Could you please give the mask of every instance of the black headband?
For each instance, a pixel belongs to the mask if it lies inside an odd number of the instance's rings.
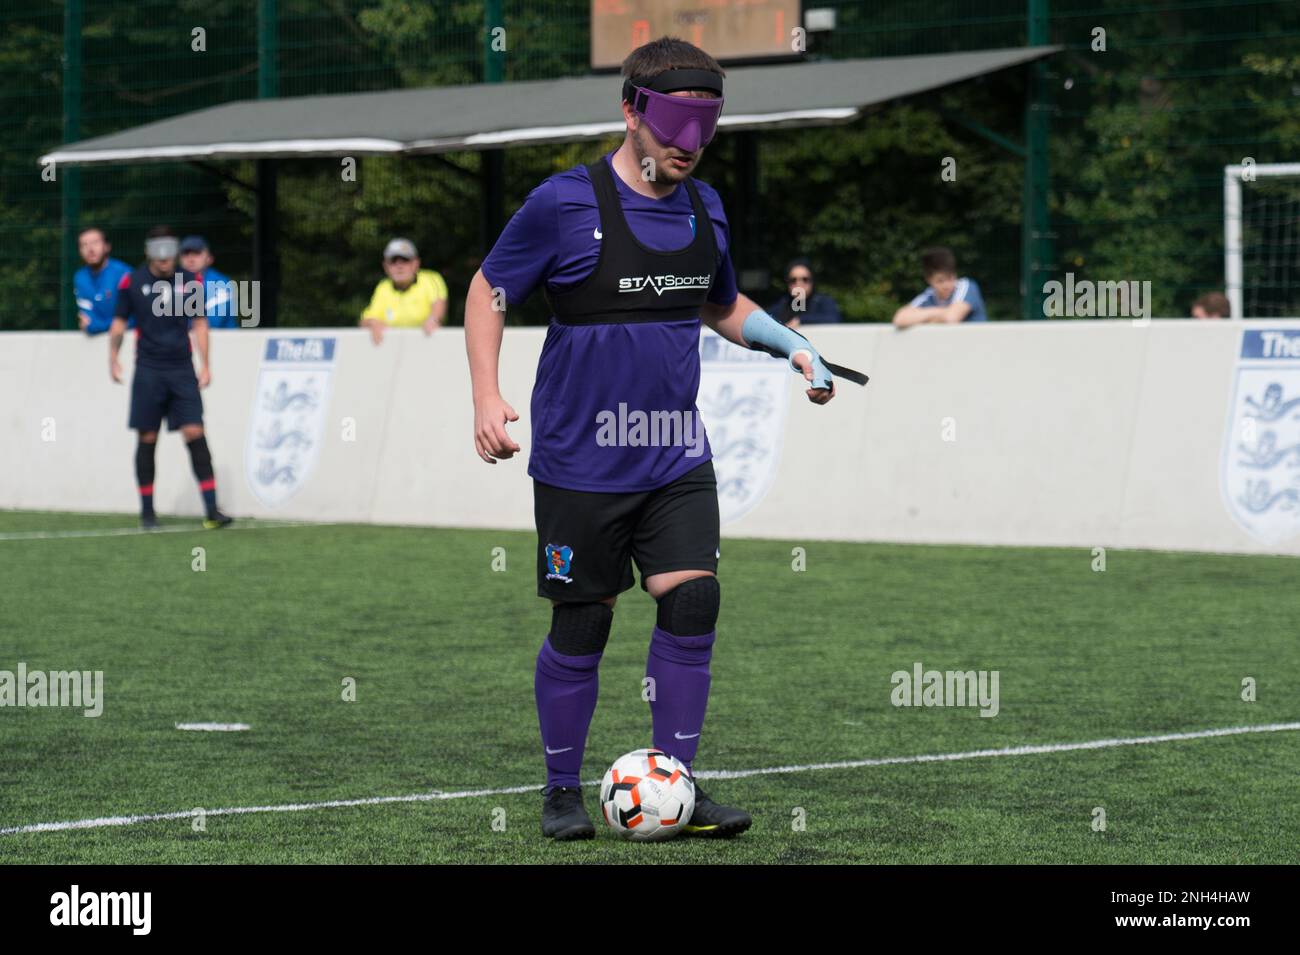
[[[717,73],[707,70],[691,69],[670,69],[648,79],[626,79],[623,86],[623,100],[633,102],[633,88],[640,87],[664,94],[685,90],[703,90],[715,92],[721,98],[723,94],[723,77]]]

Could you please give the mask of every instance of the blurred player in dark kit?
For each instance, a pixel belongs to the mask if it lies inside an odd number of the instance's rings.
[[[176,270],[179,241],[167,226],[154,226],[145,237],[146,261],[121,279],[110,332],[110,375],[115,382],[122,382],[122,371],[118,356],[129,318],[136,322],[137,339],[136,362],[132,385],[129,427],[139,433],[135,465],[141,504],[141,526],[151,529],[158,526],[153,503],[156,443],[164,414],[170,430],[182,432],[207,514],[203,526],[214,530],[233,522],[218,509],[212,460],[203,429],[203,407],[199,389],[210,384],[209,341],[202,274]],[[195,376],[190,338],[191,322],[202,367]]]

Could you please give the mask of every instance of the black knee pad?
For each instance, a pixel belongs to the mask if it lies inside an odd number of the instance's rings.
[[[696,636],[710,633],[715,629],[720,606],[720,584],[715,576],[691,578],[665,594],[658,600],[657,624],[659,628],[677,636]]]
[[[613,610],[603,602],[588,603],[562,603],[554,606],[550,642],[556,652],[568,656],[584,656],[603,652],[609,637],[612,622]]]

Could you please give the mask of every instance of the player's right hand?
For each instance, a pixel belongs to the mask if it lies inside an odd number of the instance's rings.
[[[504,461],[514,456],[519,447],[506,432],[508,422],[519,421],[519,416],[501,395],[474,401],[474,451],[489,464],[497,464],[498,459]]]
[[[499,395],[475,402],[475,444],[476,450],[481,459],[490,464],[495,464],[498,459],[504,460],[512,457],[521,447],[510,438],[505,429],[505,424],[518,420],[517,412]]]
[[[115,357],[110,360],[110,373],[112,380],[116,383],[122,383],[122,370],[120,362]]]

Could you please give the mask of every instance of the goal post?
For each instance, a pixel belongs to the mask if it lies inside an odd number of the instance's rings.
[[[1259,164],[1249,161],[1224,167],[1224,284],[1233,319],[1261,317],[1300,318],[1300,163]]]

